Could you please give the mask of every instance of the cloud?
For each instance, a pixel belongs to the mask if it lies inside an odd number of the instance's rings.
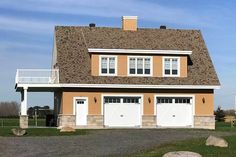
[[[151,2],[135,0],[121,0],[117,1],[105,0],[98,0],[100,1],[94,0],[63,0],[57,1],[59,0],[36,0],[38,1],[30,0],[24,1],[14,0],[8,1],[10,0],[0,0],[0,6],[13,9],[27,11],[31,11],[35,12],[35,11],[47,13],[54,13],[80,15],[85,15],[103,17],[110,17],[114,18],[120,17],[123,15],[136,15],[143,19],[156,22],[162,22],[169,23],[190,25],[205,26],[209,25],[209,19],[205,16],[199,16],[198,14],[194,15],[190,11],[186,9],[167,6],[161,5],[156,2]]]
[[[53,32],[54,27],[54,23],[50,22],[40,21],[32,20],[22,19],[14,17],[0,16],[0,28],[1,30],[12,31],[16,31],[32,33],[46,33]]]
[[[19,102],[20,98],[20,97],[19,93],[16,93],[14,88],[15,84],[15,79],[16,69],[21,68],[50,68],[51,66],[51,51],[47,51],[46,54],[44,49],[48,49],[46,48],[41,48],[40,45],[35,45],[29,44],[28,47],[25,43],[19,42],[6,42],[1,44],[0,45],[0,65],[1,63],[0,69],[1,73],[0,82],[0,101],[10,101],[14,100]],[[32,96],[34,97],[29,96],[29,104],[40,105],[45,105],[51,104],[52,100],[53,100],[50,93],[50,95],[46,94],[41,94],[37,93],[37,95]],[[43,104],[37,104],[41,102],[43,102]],[[37,53],[34,52],[37,51]]]

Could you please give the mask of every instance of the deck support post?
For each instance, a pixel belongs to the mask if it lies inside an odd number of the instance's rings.
[[[28,122],[27,107],[27,92],[28,88],[26,87],[24,87],[22,92],[21,93],[21,101],[20,120],[19,125],[20,123],[20,128],[28,128]]]

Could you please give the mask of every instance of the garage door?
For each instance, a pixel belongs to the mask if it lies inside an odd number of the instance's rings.
[[[140,126],[141,122],[141,97],[104,97],[104,125],[110,127],[136,127]]]
[[[157,117],[157,124],[158,126],[167,127],[189,127],[193,125],[192,101],[192,97],[157,97],[156,99],[157,105],[156,109]]]

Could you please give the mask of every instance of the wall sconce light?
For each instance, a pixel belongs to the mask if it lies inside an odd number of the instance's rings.
[[[150,104],[151,102],[151,98],[149,96],[148,101]]]
[[[205,98],[203,96],[202,101],[204,105],[205,103]]]
[[[96,103],[97,102],[97,98],[95,96],[94,98],[94,102]]]

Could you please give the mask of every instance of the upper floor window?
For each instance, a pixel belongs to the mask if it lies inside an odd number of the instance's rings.
[[[177,57],[164,57],[164,76],[179,76],[179,70],[180,72],[179,67],[179,58]]]
[[[117,71],[116,73],[117,70],[116,65],[117,65],[116,60],[116,56],[100,56],[100,75],[116,75]]]
[[[137,75],[138,77],[138,75],[142,76],[146,75],[150,76],[152,71],[151,64],[151,57],[133,57],[133,56],[128,58],[129,61],[128,66],[129,64],[128,73],[130,75],[135,75],[133,76]]]

